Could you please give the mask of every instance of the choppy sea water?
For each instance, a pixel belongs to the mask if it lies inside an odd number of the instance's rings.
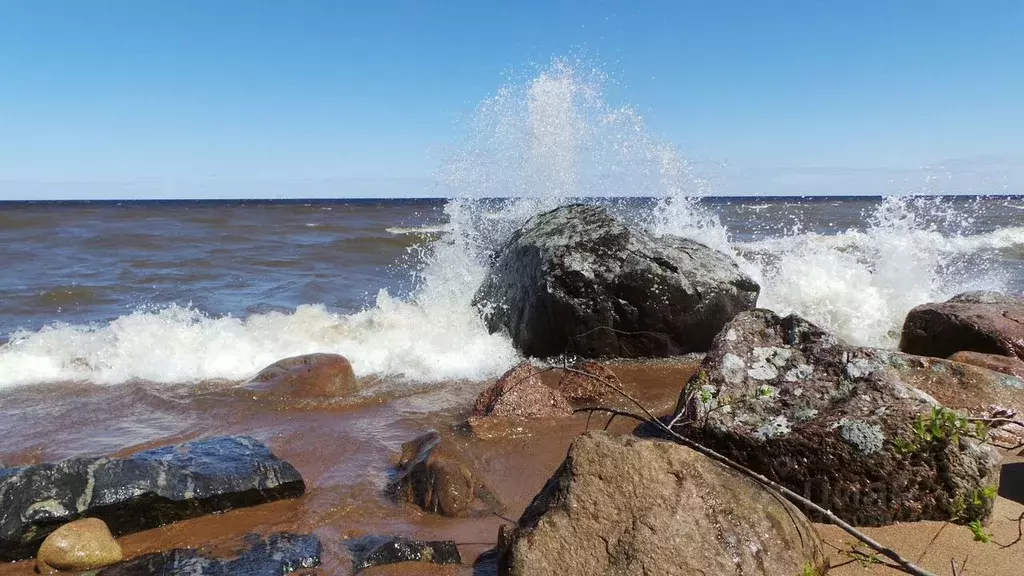
[[[321,351],[348,355],[359,373],[426,382],[494,377],[518,358],[505,336],[488,334],[470,300],[486,269],[486,255],[526,213],[525,200],[414,200],[338,201],[0,203],[0,346],[0,387],[71,381],[117,384],[137,379],[155,382],[188,382],[219,378],[242,379],[283,356]],[[912,306],[976,288],[1024,293],[1024,197],[815,198],[713,198],[668,202],[663,199],[601,199],[629,220],[656,233],[686,233],[731,254],[762,284],[761,306],[802,314],[858,344],[892,347],[905,314]]]
[[[582,197],[608,205],[634,225],[653,233],[690,237],[729,254],[763,287],[759,305],[784,313],[797,312],[859,345],[894,346],[905,314],[912,306],[974,289],[1024,292],[1024,197],[720,198],[707,178],[695,174],[682,152],[651,134],[637,108],[607,100],[608,77],[599,68],[571,58],[556,58],[548,65],[510,80],[470,114],[439,166],[428,192],[449,200],[172,202],[0,203],[0,389],[51,382],[85,382],[107,385],[136,381],[166,383],[245,378],[282,357],[313,352],[337,352],[350,358],[358,374],[421,383],[487,379],[501,373],[519,359],[505,335],[488,333],[471,302],[494,250],[529,217]],[[927,181],[908,192],[932,193]]]

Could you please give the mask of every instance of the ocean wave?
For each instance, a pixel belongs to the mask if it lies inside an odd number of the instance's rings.
[[[784,313],[795,312],[858,345],[894,346],[906,312],[919,303],[940,300],[967,289],[1006,289],[1005,271],[985,259],[985,252],[1017,250],[1024,244],[1024,227],[1011,227],[981,234],[969,234],[971,217],[944,204],[901,197],[887,198],[853,228],[834,235],[811,234],[800,229],[751,242],[735,242],[727,227],[698,200],[709,193],[707,182],[695,177],[677,150],[651,136],[635,108],[610,106],[603,98],[601,72],[558,60],[527,82],[504,87],[479,107],[466,137],[438,173],[440,191],[453,199],[444,208],[447,225],[387,229],[389,236],[342,238],[326,241],[327,250],[380,251],[382,240],[404,248],[419,259],[406,269],[416,288],[404,301],[380,291],[374,306],[354,314],[335,314],[321,305],[306,305],[289,312],[256,313],[244,318],[206,316],[188,305],[136,311],[106,323],[91,325],[52,324],[36,332],[16,332],[0,348],[0,387],[51,381],[87,381],[107,385],[138,379],[156,382],[190,382],[212,379],[241,380],[282,357],[315,352],[337,352],[351,359],[358,375],[376,374],[421,382],[479,380],[495,376],[519,360],[507,336],[489,333],[471,301],[486,274],[490,256],[528,217],[585,196],[659,198],[653,205],[627,217],[652,233],[689,237],[732,255],[762,287],[759,305]],[[426,249],[411,235],[437,235]],[[509,197],[497,211],[488,198]]]
[[[174,305],[157,310],[138,310],[108,323],[87,325],[53,324],[35,332],[17,331],[0,348],[0,388],[44,382],[79,381],[108,385],[139,379],[159,383],[181,383],[217,379],[242,380],[281,358],[316,352],[340,353],[351,359],[358,376],[372,374],[422,382],[486,379],[497,375],[518,358],[504,335],[489,335],[477,316],[398,300],[381,291],[373,308],[351,315],[334,314],[321,305],[304,305],[289,313],[273,312],[241,318],[208,316],[191,307]]]
[[[413,227],[390,227],[386,228],[387,232],[394,235],[434,235],[446,232],[449,228],[444,225],[423,225],[425,226]]]

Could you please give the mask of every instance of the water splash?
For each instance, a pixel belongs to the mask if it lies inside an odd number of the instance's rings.
[[[519,359],[506,335],[489,334],[471,302],[493,251],[529,217],[583,197],[605,201],[622,216],[653,233],[687,236],[735,256],[743,269],[762,284],[761,305],[782,313],[797,312],[856,344],[892,346],[905,313],[916,304],[945,298],[965,289],[1003,289],[1007,283],[998,268],[978,261],[979,252],[1024,249],[1024,228],[1006,228],[985,234],[969,235],[971,220],[942,202],[899,197],[887,199],[856,226],[829,236],[806,230],[799,219],[786,231],[764,229],[754,241],[737,242],[701,198],[715,192],[707,181],[697,178],[677,149],[651,136],[636,108],[611,105],[604,94],[610,80],[600,70],[577,60],[558,59],[531,77],[510,82],[478,107],[461,138],[437,173],[437,191],[453,199],[444,206],[445,225],[429,229],[414,255],[415,290],[403,300],[381,291],[372,307],[352,315],[335,314],[318,305],[300,307],[292,313],[255,314],[245,319],[208,317],[187,306],[137,311],[106,324],[86,326],[55,324],[36,332],[17,332],[0,350],[0,387],[49,381],[81,380],[110,384],[136,379],[167,382],[244,378],[281,357],[314,352],[336,352],[349,356],[359,374],[375,374],[423,382],[491,378]],[[647,202],[620,199],[654,198]]]
[[[783,313],[797,313],[833,331],[854,344],[893,348],[898,342],[900,329],[907,312],[920,303],[944,300],[960,292],[979,289],[1004,290],[1007,284],[1005,275],[994,262],[978,258],[977,253],[986,243],[995,248],[999,235],[969,235],[973,219],[953,209],[952,204],[937,198],[895,196],[884,199],[871,213],[865,215],[866,229],[847,229],[834,235],[799,232],[736,245],[747,265],[751,265],[763,288],[759,305]],[[1010,242],[1024,240],[1024,234],[1006,239]]]

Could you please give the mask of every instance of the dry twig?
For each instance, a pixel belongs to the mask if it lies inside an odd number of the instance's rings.
[[[648,409],[618,386],[597,375],[566,366],[564,370],[575,372],[595,379],[616,392],[643,412],[646,417],[632,416],[658,428],[678,442],[726,466],[751,478],[767,489],[775,491],[791,501],[813,510],[823,516],[830,522],[865,544],[865,545],[899,565],[902,570],[915,576],[936,576],[899,555],[896,551],[883,545],[859,531],[849,524],[839,518],[829,510],[825,509],[806,498],[754,471],[696,442],[677,433],[654,416]]]

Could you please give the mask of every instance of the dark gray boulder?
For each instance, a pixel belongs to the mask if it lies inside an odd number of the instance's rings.
[[[998,482],[998,453],[971,437],[982,432],[953,412],[942,409],[932,397],[908,383],[922,376],[935,387],[959,388],[962,371],[932,369],[907,354],[850,346],[794,314],[781,318],[767,309],[741,313],[719,334],[696,375],[687,384],[676,407],[678,431],[784,485],[854,525],[877,526],[899,521],[950,520],[961,522],[988,518]]]
[[[1024,360],[1024,298],[1008,296],[992,292],[970,292],[956,296],[944,303],[929,303],[916,307],[908,313],[902,331],[900,350],[912,354],[945,358],[962,351],[968,351],[1014,357]]]
[[[252,534],[247,541],[248,549],[244,550],[235,557],[224,559],[207,556],[194,549],[176,549],[166,552],[147,554],[99,571],[96,576],[179,576],[185,574],[192,576],[278,576],[319,566],[321,562],[322,546],[317,536],[286,533],[278,533],[263,539]]]
[[[655,237],[626,225],[601,206],[571,204],[531,218],[497,253],[492,267],[475,296],[474,304],[483,312],[490,332],[507,331],[518,349],[526,356],[544,358],[568,353],[583,357],[661,357],[706,350],[721,327],[739,312],[755,307],[760,287],[740,270],[730,257],[688,239],[669,236]]]
[[[368,536],[349,541],[349,550],[352,555],[355,573],[376,566],[407,562],[421,562],[437,564],[461,564],[462,558],[454,541],[420,541],[398,536]]]
[[[306,489],[302,478],[292,466],[274,456],[266,446],[249,437],[220,437],[141,452],[125,458],[78,458],[17,469],[11,475],[0,474],[0,560],[15,560],[32,557],[45,537],[59,526],[84,517],[98,518],[106,522],[115,536],[126,534],[201,515],[301,496]]]

